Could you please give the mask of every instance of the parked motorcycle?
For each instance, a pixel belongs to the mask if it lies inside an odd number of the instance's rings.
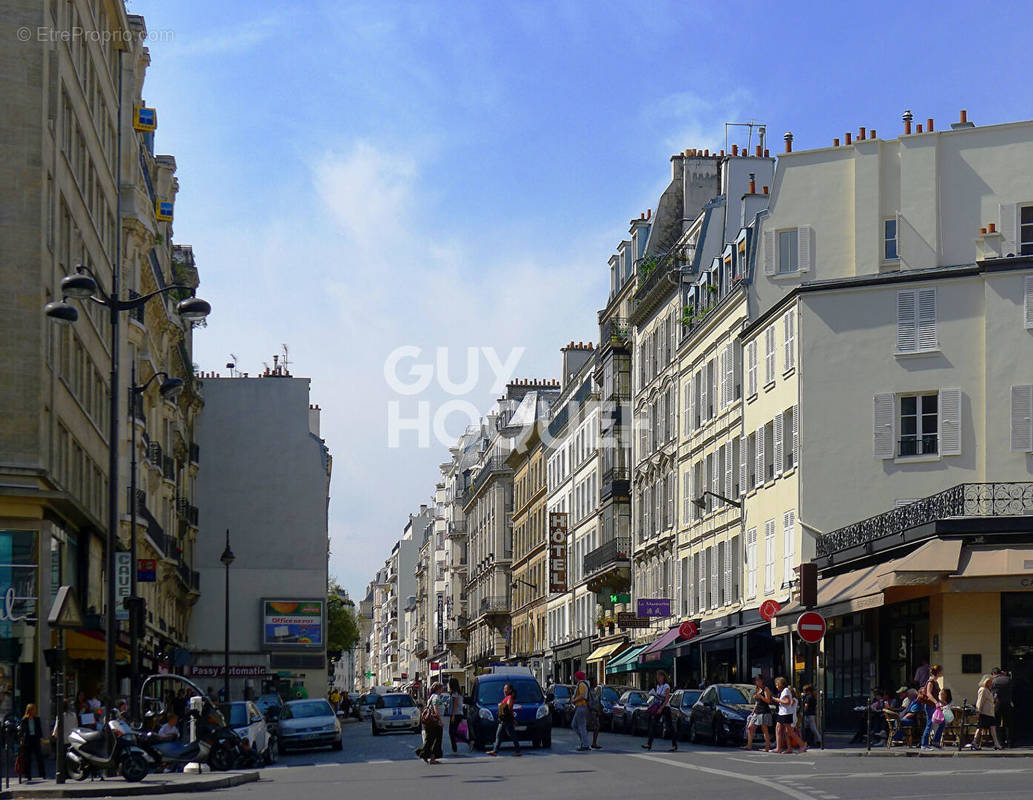
[[[123,718],[116,716],[108,721],[104,727],[96,731],[80,728],[73,730],[69,735],[69,747],[66,757],[66,773],[74,780],[81,781],[92,775],[102,776],[112,769],[117,770],[126,781],[141,782],[149,772],[149,760],[144,750],[139,746],[135,732]]]

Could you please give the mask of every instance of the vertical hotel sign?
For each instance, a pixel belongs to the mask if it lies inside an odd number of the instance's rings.
[[[568,516],[566,512],[549,512],[549,594],[564,593],[567,589],[567,540]]]

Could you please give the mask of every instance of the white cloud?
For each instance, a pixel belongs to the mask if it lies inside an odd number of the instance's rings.
[[[216,30],[204,36],[190,40],[176,39],[176,48],[170,48],[169,54],[174,57],[179,56],[195,57],[216,55],[223,56],[239,54],[248,51],[268,40],[281,27],[282,21],[276,17],[268,17],[258,20],[242,20],[227,28]]]
[[[681,92],[667,96],[643,109],[644,117],[660,120],[663,127],[671,132],[661,139],[669,153],[677,153],[689,148],[710,149],[713,153],[725,148],[725,123],[730,122],[740,123],[753,121],[754,102],[748,91],[736,90],[715,98],[706,98],[692,92]],[[746,144],[746,128],[729,128],[729,143]],[[753,142],[757,142],[755,130]]]

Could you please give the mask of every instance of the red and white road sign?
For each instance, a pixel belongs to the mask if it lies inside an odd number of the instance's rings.
[[[775,600],[770,599],[763,602],[759,609],[759,614],[763,620],[770,622],[781,609],[781,605]]]
[[[678,633],[680,638],[687,640],[694,638],[698,633],[698,628],[695,622],[691,621],[684,621],[679,627]]]
[[[797,621],[797,632],[801,639],[809,643],[816,643],[820,641],[826,632],[827,626],[825,618],[816,612],[810,611],[800,615]]]

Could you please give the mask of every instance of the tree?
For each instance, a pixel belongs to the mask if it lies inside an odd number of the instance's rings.
[[[346,600],[346,596],[341,588],[335,582],[331,582],[328,593],[327,610],[327,650],[331,653],[339,653],[350,651],[359,638],[359,632],[352,603]]]

